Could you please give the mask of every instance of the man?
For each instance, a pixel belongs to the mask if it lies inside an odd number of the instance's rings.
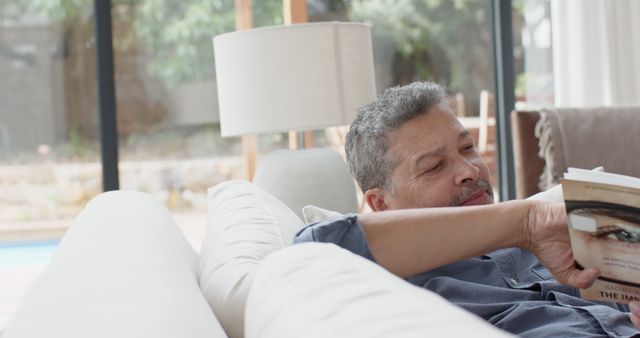
[[[548,336],[579,337],[616,336],[627,337],[640,335],[632,323],[640,313],[633,304],[630,315],[626,306],[612,303],[596,303],[579,298],[577,288],[589,287],[600,273],[596,269],[577,270],[572,257],[563,205],[536,201],[516,201],[494,204],[487,166],[478,153],[468,132],[457,120],[446,106],[446,95],[443,88],[433,83],[419,82],[402,87],[388,89],[377,101],[360,108],[347,136],[346,149],[348,165],[364,193],[364,198],[374,212],[360,215],[349,215],[339,220],[310,225],[297,234],[295,242],[316,241],[334,243],[372,260],[409,282],[433,291],[500,328],[519,335],[534,337]],[[462,208],[445,208],[450,206],[466,206]]]

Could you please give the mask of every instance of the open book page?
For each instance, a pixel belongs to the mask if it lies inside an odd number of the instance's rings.
[[[585,268],[597,268],[602,272],[601,276],[591,288],[581,290],[581,297],[589,299],[627,303],[633,300],[640,300],[640,179],[622,175],[570,168],[561,181],[569,222],[569,230],[574,257],[578,265]]]
[[[574,168],[568,168],[568,172],[564,176],[565,179],[570,179],[574,180],[598,183],[608,184],[640,189],[640,178],[633,177],[619,174],[590,170]]]

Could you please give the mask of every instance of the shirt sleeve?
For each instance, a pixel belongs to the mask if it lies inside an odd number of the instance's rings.
[[[357,220],[357,215],[353,214],[349,214],[340,219],[329,221],[320,222],[308,225],[299,231],[295,236],[293,242],[295,244],[307,242],[315,242],[332,243],[370,260],[376,262],[370,251],[363,231]]]

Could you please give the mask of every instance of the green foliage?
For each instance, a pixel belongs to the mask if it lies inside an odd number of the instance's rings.
[[[373,26],[374,33],[378,36],[385,38],[390,38],[395,42],[397,49],[402,56],[407,57],[423,47],[425,39],[428,38],[427,34],[429,23],[424,16],[416,15],[416,10],[415,1],[411,0],[377,0],[373,1],[365,0],[357,0],[352,2],[351,13],[350,18],[354,21],[359,21],[370,22]]]
[[[152,57],[148,66],[150,73],[160,77],[170,88],[181,83],[207,79],[213,77],[214,67],[214,60],[212,38],[217,35],[235,30],[235,12],[233,0],[147,0],[134,2],[134,30],[137,37],[144,43],[146,50]],[[253,10],[254,26],[271,25],[281,23],[282,11],[282,5],[280,0],[263,0],[254,2]]]
[[[85,9],[90,9],[88,8],[93,2],[89,0],[28,0],[26,1],[21,1],[20,5],[24,6],[23,9],[28,12],[46,15],[49,18],[55,21],[68,25],[78,18]]]
[[[125,8],[122,12],[128,13],[128,17],[120,15],[122,19],[132,21],[134,35],[143,46],[145,51],[150,57],[148,68],[150,74],[157,76],[170,88],[182,83],[207,79],[213,77],[214,61],[212,39],[216,35],[235,30],[235,21],[234,0],[115,0],[113,4],[114,11]],[[67,26],[73,25],[86,12],[86,17],[92,18],[92,0],[27,0],[21,3],[27,11],[44,15]],[[254,26],[272,25],[282,23],[282,0],[261,0],[253,2]],[[114,41],[115,46],[130,46],[130,44]],[[113,18],[118,17],[118,13],[114,13]]]
[[[152,57],[148,65],[150,72],[164,80],[167,85],[174,86],[180,83],[212,77],[213,62],[212,37],[221,33],[233,30],[235,19],[233,1],[205,1],[199,0],[175,1],[149,0],[140,2],[135,8],[134,15],[134,32],[144,43],[146,50]]]
[[[525,0],[512,0],[512,7],[515,12],[522,16],[524,15],[525,7]]]
[[[319,8],[326,10],[348,9],[348,20],[369,22],[373,25],[374,41],[391,41],[394,47],[393,84],[404,83],[420,79],[429,79],[448,84],[452,91],[475,95],[491,81],[491,13],[490,2],[485,0],[309,0],[310,9]],[[124,7],[132,24],[134,41],[138,41],[149,56],[148,70],[170,87],[183,83],[211,78],[214,74],[213,36],[235,30],[234,0],[114,0],[114,11]],[[20,3],[30,10],[45,13],[55,20],[71,25],[80,18],[92,16],[92,0],[25,0]],[[254,0],[252,9],[254,27],[282,24],[282,0]],[[522,12],[524,0],[514,0],[515,12]],[[114,45],[131,46],[114,41]]]
[[[71,129],[69,133],[69,138],[68,142],[59,146],[56,151],[58,157],[68,160],[76,161],[95,160],[98,155],[98,151],[96,141],[93,142],[84,136],[76,129]]]
[[[390,39],[394,42],[397,54],[394,67],[395,83],[404,83],[422,79],[428,79],[448,84],[451,91],[476,95],[491,82],[491,10],[489,1],[469,0],[352,0],[349,18],[355,21],[362,21],[371,23],[373,27],[374,41],[378,39]]]
[[[527,76],[525,73],[521,73],[516,76],[515,87],[515,92],[516,98],[520,97],[524,97],[526,94],[526,86]]]

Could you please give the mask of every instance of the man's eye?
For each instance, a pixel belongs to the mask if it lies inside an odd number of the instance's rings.
[[[469,145],[465,145],[462,149],[463,152],[473,152],[477,149],[476,148],[473,144],[467,144]]]
[[[424,172],[423,173],[423,174],[427,174],[432,173],[438,170],[442,167],[442,162],[440,162],[433,166],[432,166]]]

